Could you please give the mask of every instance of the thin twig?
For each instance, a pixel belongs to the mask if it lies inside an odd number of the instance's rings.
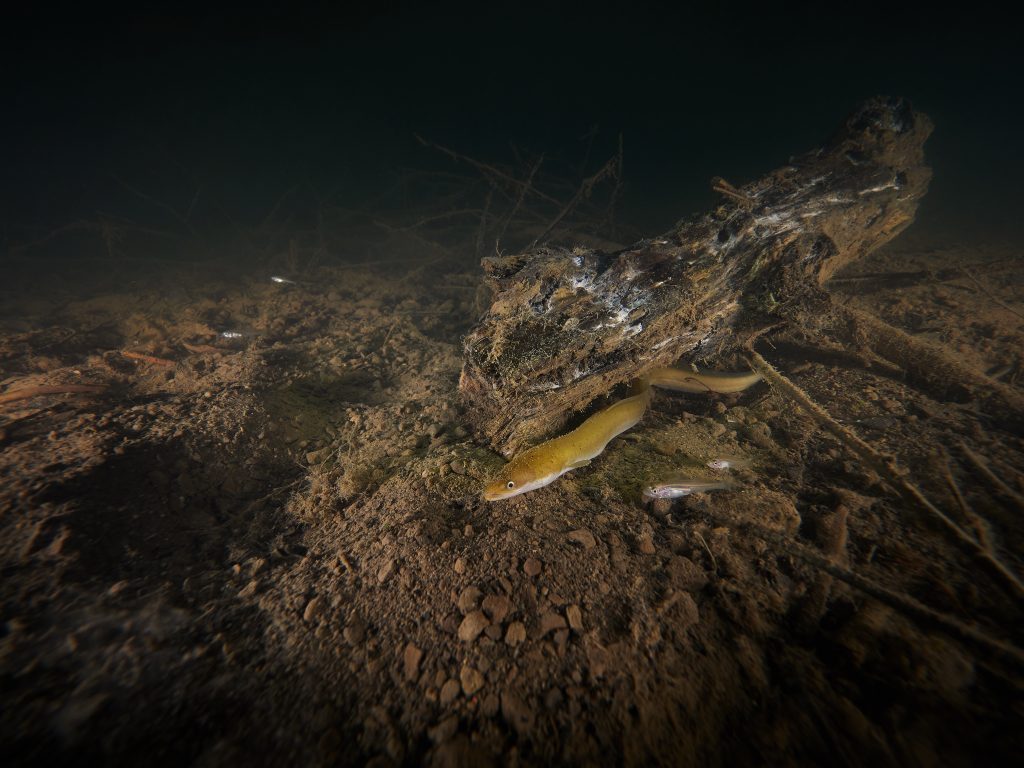
[[[457,161],[469,164],[485,175],[491,175],[502,179],[517,189],[526,189],[545,201],[555,205],[562,205],[560,201],[493,166],[479,161],[427,140],[417,134],[416,138],[423,146],[435,149]]]
[[[1024,319],[1024,314],[1017,310],[1011,307],[994,295],[973,275],[963,267],[959,267],[960,272],[965,276],[988,298],[994,303],[1013,314],[1019,318]]]
[[[123,357],[129,359],[147,363],[149,364],[167,367],[177,365],[174,361],[142,353],[124,350],[121,353]]]
[[[711,559],[713,570],[717,573],[718,568],[716,559],[712,551],[702,535],[699,531],[694,530],[694,533],[709,555]]]
[[[829,430],[849,449],[878,472],[899,492],[912,500],[938,520],[954,537],[997,574],[1020,595],[1024,595],[1024,582],[1000,560],[924,496],[923,492],[906,479],[906,472],[899,467],[893,459],[884,457],[849,429],[840,424],[820,406],[812,400],[808,394],[780,373],[757,352],[748,347],[748,360],[752,368],[763,375],[765,380],[781,394],[789,398],[802,407],[821,426]]]
[[[108,388],[103,385],[68,384],[60,385],[41,385],[10,391],[0,394],[0,405],[44,395],[65,394],[96,394],[104,391]]]
[[[972,526],[977,540],[987,551],[994,551],[987,523],[970,507],[960,490],[952,473],[948,456],[943,460],[943,473],[947,484],[954,496],[963,515]]]
[[[533,179],[543,163],[544,158],[542,154],[532,166],[527,176],[524,186],[521,187],[513,206],[509,213],[504,219],[500,230],[497,235],[495,240],[496,244],[500,242],[504,236],[509,225],[518,213],[527,194],[533,187]]]
[[[713,517],[749,530],[765,541],[821,570],[899,611],[908,617],[924,625],[939,629],[971,646],[997,655],[1024,668],[1024,651],[1014,645],[992,637],[976,626],[966,624],[952,616],[930,608],[909,595],[892,590],[841,565],[791,538],[752,522],[714,511],[710,513]]]
[[[173,207],[136,188],[127,182],[111,173],[111,177],[131,193],[165,211],[184,226],[193,236],[200,237],[199,233],[194,229],[189,220]]]
[[[529,245],[531,249],[546,238],[576,206],[581,199],[589,196],[595,185],[606,177],[615,173],[617,158],[612,158],[593,175],[582,181],[574,196],[564,206],[543,232]]]
[[[1019,508],[1024,510],[1024,496],[1022,496],[1015,491],[997,475],[993,472],[986,461],[980,456],[974,452],[964,443],[960,441],[959,446],[965,455],[983,475],[988,481],[1012,501]]]

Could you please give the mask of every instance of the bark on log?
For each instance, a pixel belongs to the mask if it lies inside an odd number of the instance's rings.
[[[726,196],[726,202],[710,213],[678,224],[672,231],[613,253],[581,248],[541,247],[526,253],[483,259],[485,280],[494,292],[491,306],[465,340],[465,360],[459,386],[478,434],[507,455],[559,429],[567,417],[620,383],[635,378],[651,367],[674,364],[683,354],[704,361],[732,350],[750,334],[812,308],[827,309],[828,297],[819,286],[840,267],[886,243],[911,223],[932,174],[924,164],[923,146],[932,128],[929,118],[912,110],[907,100],[875,98],[861,106],[826,145],[739,189],[718,180],[716,188]]]

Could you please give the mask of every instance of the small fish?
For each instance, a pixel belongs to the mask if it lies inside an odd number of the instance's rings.
[[[271,276],[270,279],[274,283],[286,285],[297,285],[296,281],[284,277],[278,276]]]
[[[648,499],[672,499],[687,496],[692,494],[720,490],[729,490],[734,487],[733,483],[704,481],[687,478],[676,478],[667,480],[654,482],[643,489],[643,496]]]
[[[241,332],[232,330],[227,330],[220,332],[219,337],[226,339],[240,339],[245,337],[245,334]]]
[[[751,461],[737,457],[725,456],[727,457],[719,457],[708,461],[706,465],[710,468],[717,471],[748,469],[751,465]]]

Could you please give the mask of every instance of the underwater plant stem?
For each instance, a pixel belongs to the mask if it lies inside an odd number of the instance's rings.
[[[994,552],[984,546],[926,498],[921,490],[905,479],[906,473],[892,459],[883,456],[849,429],[838,422],[820,406],[812,400],[806,392],[784,376],[754,350],[748,348],[748,361],[752,369],[760,373],[775,390],[801,407],[820,425],[832,433],[845,446],[878,472],[902,495],[911,499],[937,519],[960,542],[983,562],[1020,596],[1024,596],[1024,582],[998,558]]]

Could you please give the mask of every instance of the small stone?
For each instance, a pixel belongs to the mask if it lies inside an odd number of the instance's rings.
[[[465,475],[467,471],[467,466],[465,461],[461,459],[458,459],[451,461],[449,465],[452,472],[458,475]]]
[[[647,555],[652,555],[656,553],[656,549],[653,540],[652,533],[649,531],[643,531],[638,540],[638,548],[641,553]]]
[[[411,680],[417,678],[420,663],[423,656],[423,651],[410,641],[405,648],[403,655],[403,660],[404,672],[406,679]]]
[[[522,735],[528,734],[532,729],[534,717],[532,710],[515,694],[506,691],[501,694],[501,709],[502,715],[512,728]]]
[[[482,688],[485,681],[483,675],[476,669],[472,667],[466,666],[461,669],[460,677],[462,690],[466,696],[471,696]]]
[[[427,736],[433,743],[438,744],[444,743],[454,735],[458,729],[459,719],[458,715],[454,714],[432,727],[427,729]]]
[[[586,550],[591,549],[596,546],[596,540],[592,533],[586,529],[578,529],[569,533],[567,537],[569,540],[579,544]]]
[[[448,679],[441,688],[439,696],[439,701],[442,706],[449,706],[457,697],[461,689],[459,681],[452,679]]]
[[[680,629],[685,629],[698,623],[700,619],[698,606],[691,596],[688,592],[682,592],[679,599],[676,604],[679,618],[676,621],[676,626]]]
[[[252,579],[239,593],[239,597],[246,598],[252,597],[259,591],[259,583],[256,579]]]
[[[503,631],[501,624],[492,624],[484,630],[484,636],[495,642],[501,639]]]
[[[582,621],[582,613],[580,607],[574,604],[568,606],[565,611],[566,617],[571,628],[577,632],[581,631],[583,626]]]
[[[459,626],[457,635],[462,642],[473,642],[490,623],[482,611],[474,611],[467,614]]]
[[[481,590],[475,586],[467,586],[460,594],[457,602],[460,613],[465,615],[476,609],[482,594]]]
[[[708,579],[705,570],[685,556],[674,556],[667,563],[666,570],[670,579],[677,588],[687,591],[698,591],[707,585]]]
[[[378,571],[377,576],[377,582],[382,585],[393,573],[395,566],[395,560],[389,558],[381,567]]]
[[[539,627],[539,636],[542,637],[555,630],[561,629],[566,627],[566,621],[564,617],[557,613],[549,611],[541,616]]]
[[[464,528],[463,535],[467,538],[472,537],[474,533],[474,529],[471,524],[467,524]]]
[[[516,621],[509,624],[505,637],[505,643],[511,647],[515,647],[521,644],[526,638],[526,626],[521,622]]]
[[[460,557],[455,560],[453,568],[457,574],[461,575],[465,573],[466,567],[464,558]]]
[[[542,564],[536,557],[528,557],[524,563],[523,568],[524,573],[532,578],[538,576],[542,570]]]
[[[492,693],[484,697],[481,703],[480,712],[482,716],[489,718],[496,716],[500,708],[500,700],[498,696]]]
[[[564,703],[564,695],[560,688],[554,687],[549,689],[545,696],[545,707],[550,710],[556,710]]]
[[[307,623],[312,623],[317,617],[319,615],[322,604],[320,597],[314,597],[308,601],[303,614],[303,620]]]
[[[343,637],[348,644],[355,645],[361,643],[365,637],[365,626],[361,620],[356,619],[350,622],[343,631]]]
[[[748,439],[756,445],[763,448],[769,449],[773,447],[774,443],[771,438],[771,431],[767,424],[763,422],[759,422],[745,428],[745,434]]]
[[[483,599],[482,608],[485,613],[489,616],[492,622],[499,624],[503,622],[510,610],[511,604],[508,598],[502,595],[489,595]]]
[[[712,437],[721,437],[727,432],[727,428],[723,424],[719,422],[714,422],[710,427],[710,432]]]
[[[658,518],[665,518],[671,513],[674,503],[674,499],[662,498],[654,498],[651,503],[652,511]]]

